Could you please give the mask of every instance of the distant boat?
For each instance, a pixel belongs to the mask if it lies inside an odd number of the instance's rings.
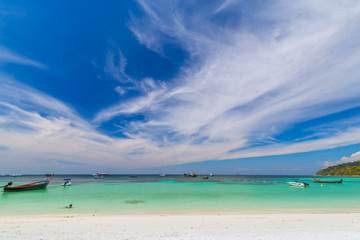
[[[105,172],[107,173],[96,173],[91,175],[93,175],[95,179],[101,179],[105,176],[109,176],[109,173]]]
[[[130,175],[129,178],[137,178],[139,176],[134,175]]]
[[[35,190],[40,189],[46,188],[47,186],[51,181],[54,175],[55,174],[50,175],[46,174],[44,178],[44,180],[31,183],[23,185],[15,186],[11,187],[11,186],[13,182],[8,182],[8,184],[4,186],[3,185],[4,192],[19,191]]]
[[[99,175],[104,176],[109,176],[109,173],[96,173],[92,175],[95,176],[101,176]]]
[[[160,171],[159,176],[162,177],[166,176],[166,175],[163,170],[163,166]]]
[[[187,174],[189,173],[184,173],[184,177],[197,177],[197,175],[196,174],[192,172],[193,173]]]
[[[62,186],[70,186],[71,184],[71,179],[64,179],[64,183],[63,181]]]
[[[304,182],[295,181],[293,182],[286,182],[291,186],[303,187],[307,187],[310,185]]]
[[[13,177],[22,177],[24,175],[20,174],[11,174],[8,176]]]
[[[202,179],[209,179],[209,176],[202,176]]]
[[[338,180],[336,181],[322,180],[313,178],[312,181],[318,183],[342,183],[342,181],[343,179]]]
[[[210,177],[214,177],[214,174],[212,173],[209,174]]]
[[[96,179],[100,179],[104,178],[104,175],[96,173],[97,174],[93,174],[94,178]]]

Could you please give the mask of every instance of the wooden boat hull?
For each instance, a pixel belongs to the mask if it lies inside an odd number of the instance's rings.
[[[46,188],[50,181],[45,181],[47,182],[41,181],[39,182],[37,182],[23,185],[11,187],[4,187],[4,192],[24,191],[33,190],[43,189]]]
[[[320,183],[342,183],[342,181],[343,179],[336,181],[321,180],[319,179],[313,179],[312,178],[313,182]]]

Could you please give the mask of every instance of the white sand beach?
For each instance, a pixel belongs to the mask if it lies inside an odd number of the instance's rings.
[[[315,214],[308,213],[304,214],[220,214],[198,215],[183,214],[173,215],[128,215],[106,216],[78,216],[80,215],[19,217],[12,216],[0,217],[0,240],[31,239],[37,240],[44,239],[73,240],[104,239],[110,240],[121,239],[194,239],[274,239],[325,240],[360,239],[360,213],[324,214]]]

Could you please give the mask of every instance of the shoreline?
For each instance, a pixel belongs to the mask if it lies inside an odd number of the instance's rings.
[[[166,214],[121,215],[85,216],[74,215],[69,213],[57,216],[18,217],[0,216],[0,234],[4,240],[11,239],[44,239],[49,236],[58,239],[99,239],[123,239],[187,239],[191,238],[198,239],[300,239],[304,240],[311,239],[358,239],[360,232],[360,213],[321,213],[255,214],[176,214],[172,215]]]
[[[354,214],[360,214],[360,209],[352,210],[346,210],[342,209],[334,210],[330,211],[326,210],[317,210],[311,209],[307,210],[301,209],[298,210],[294,209],[285,209],[277,210],[261,211],[263,210],[255,211],[250,210],[248,211],[206,211],[192,212],[188,211],[170,212],[134,212],[130,213],[128,212],[118,213],[96,212],[92,212],[84,213],[72,211],[74,209],[66,209],[65,212],[60,213],[28,214],[7,214],[1,213],[0,218],[10,218],[15,217],[26,218],[49,217],[60,217],[66,215],[70,215],[79,217],[106,216],[110,217],[117,216],[121,217],[122,216],[185,216],[189,215],[198,216],[225,215],[223,216],[244,215],[289,215],[293,214],[298,215],[309,215],[313,214],[318,215],[325,215]]]

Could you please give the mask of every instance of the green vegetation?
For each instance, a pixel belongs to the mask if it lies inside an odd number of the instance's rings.
[[[317,176],[360,176],[360,161],[358,161],[354,162],[341,164],[334,166],[329,167],[321,170],[316,173]]]

